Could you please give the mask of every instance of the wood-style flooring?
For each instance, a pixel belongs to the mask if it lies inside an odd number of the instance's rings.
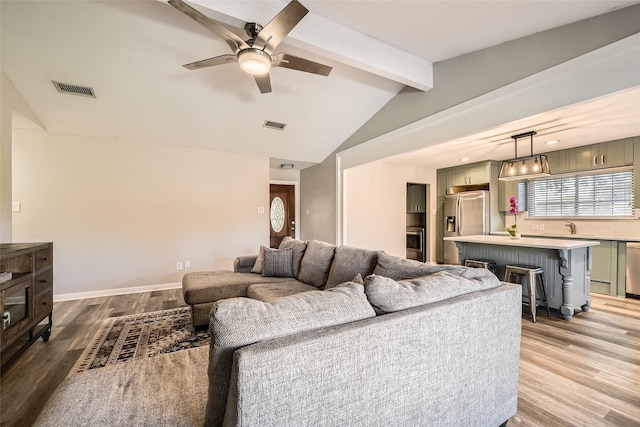
[[[525,314],[523,320],[519,386],[518,414],[509,421],[508,426],[640,426],[640,301],[592,294],[592,311],[577,314],[570,322],[546,316],[538,309],[537,323],[533,324]],[[47,344],[40,339],[14,363],[2,371],[0,379],[0,422],[2,426],[28,426],[32,424],[45,402],[68,373],[97,330],[97,324],[109,317],[161,310],[185,305],[180,289],[54,303],[54,325],[51,338]]]

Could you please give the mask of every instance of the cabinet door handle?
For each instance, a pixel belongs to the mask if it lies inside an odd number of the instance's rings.
[[[41,279],[40,278],[39,283],[46,283],[49,282],[45,279]]]
[[[592,165],[595,166],[597,165],[597,156],[595,156],[593,157],[593,161]]]
[[[605,155],[601,155],[601,164],[604,165],[605,163]]]
[[[41,257],[41,261],[47,261],[48,259],[48,257]]]

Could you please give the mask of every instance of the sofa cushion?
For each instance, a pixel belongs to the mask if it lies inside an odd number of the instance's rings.
[[[259,251],[259,252],[254,265],[252,269],[251,268],[251,273],[260,274],[261,274],[263,270],[264,254],[264,246],[261,245]]]
[[[315,240],[312,240],[307,243],[307,247],[301,262],[300,272],[298,278],[299,281],[315,286],[319,288],[323,288],[327,281],[336,246],[328,243]]]
[[[305,241],[295,239],[287,235],[281,242],[279,246],[279,249],[293,248],[293,271],[294,277],[298,277],[300,269],[301,261],[305,252],[307,245]]]
[[[369,301],[379,312],[388,313],[422,305],[436,302],[477,291],[489,289],[500,286],[500,282],[495,275],[488,270],[458,266],[454,269],[441,271],[422,277],[407,280],[397,281],[384,276],[372,275],[365,278],[365,292]]]
[[[359,273],[363,277],[370,275],[376,266],[377,258],[377,252],[344,245],[336,247],[334,257],[326,284],[325,289],[329,289],[339,284],[352,280],[354,276]]]
[[[293,279],[284,282],[274,283],[261,283],[250,285],[247,290],[247,297],[265,302],[269,302],[276,298],[288,296],[303,292],[312,291],[317,291],[318,289],[314,286],[303,283]]]
[[[258,342],[314,329],[347,323],[376,316],[364,293],[363,285],[349,283],[327,291],[304,292],[266,302],[245,298],[232,298],[216,302],[211,310],[210,323],[211,341],[209,367],[209,394],[206,413],[206,425],[222,425],[229,390],[234,351],[241,347]]]
[[[209,303],[221,299],[242,296],[246,296],[247,289],[249,285],[257,283],[274,283],[291,280],[287,278],[277,277],[264,277],[258,274],[250,273],[240,273],[228,271],[208,271],[204,272],[195,272],[184,274],[182,281],[182,286],[185,302],[190,305],[205,303]]]
[[[407,259],[387,254],[382,251],[378,252],[377,261],[373,274],[397,280],[414,278],[429,275],[441,271],[448,271],[459,267],[460,266],[441,264],[427,264],[419,261]]]
[[[264,253],[263,269],[262,274],[263,276],[278,277],[294,277],[293,272],[293,248],[279,249],[274,249],[263,247],[262,249]]]

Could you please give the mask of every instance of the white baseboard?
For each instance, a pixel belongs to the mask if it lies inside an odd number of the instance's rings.
[[[173,283],[160,284],[136,287],[114,289],[86,292],[62,294],[54,294],[53,299],[54,302],[74,300],[109,296],[129,294],[179,288],[181,287],[181,282]]]

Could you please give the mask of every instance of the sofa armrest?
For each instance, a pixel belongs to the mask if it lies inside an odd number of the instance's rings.
[[[257,254],[252,256],[245,256],[237,257],[234,261],[234,272],[250,273],[257,259]]]

